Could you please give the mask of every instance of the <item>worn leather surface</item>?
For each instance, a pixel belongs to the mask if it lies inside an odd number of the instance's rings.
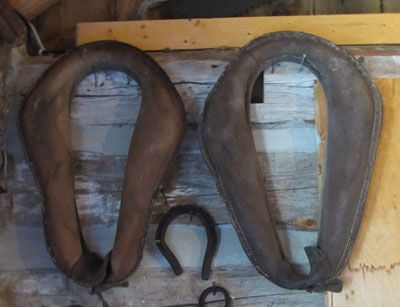
[[[201,142],[203,154],[214,176],[221,193],[225,199],[231,219],[246,253],[260,273],[280,286],[291,289],[305,289],[309,291],[341,291],[341,282],[335,278],[341,273],[347,261],[360,224],[372,170],[381,124],[381,100],[379,92],[366,72],[354,58],[342,49],[330,42],[308,34],[297,32],[279,32],[259,37],[241,49],[238,56],[230,63],[208,96],[201,121]],[[304,54],[306,57],[304,63],[317,77],[323,86],[326,95],[328,115],[327,126],[327,148],[322,196],[320,226],[317,246],[305,248],[311,267],[311,272],[307,275],[298,274],[284,254],[276,233],[276,229],[267,200],[251,129],[249,117],[249,103],[253,85],[258,75],[267,67],[281,61],[289,61],[301,63]]]
[[[176,90],[166,74],[151,58],[137,48],[117,42],[105,41],[80,46],[67,53],[44,74],[24,102],[20,114],[20,131],[26,154],[42,195],[44,225],[48,250],[58,268],[78,283],[85,286],[94,286],[98,289],[103,289],[121,282],[136,268],[141,257],[149,221],[153,200],[157,193],[158,184],[175,152],[182,133],[184,122],[184,111],[182,102]],[[84,77],[93,71],[117,70],[128,73],[139,82],[142,92],[142,102],[131,140],[126,140],[130,145],[126,165],[124,182],[116,236],[112,251],[103,259],[88,250],[83,238],[76,207],[74,192],[74,166],[70,127],[70,102],[75,89]]]

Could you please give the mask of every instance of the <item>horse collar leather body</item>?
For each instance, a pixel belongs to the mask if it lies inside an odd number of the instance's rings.
[[[290,289],[305,289],[309,291],[341,291],[341,281],[336,279],[343,269],[347,261],[360,224],[380,132],[381,118],[381,100],[379,92],[367,73],[355,59],[345,51],[330,42],[312,35],[298,32],[277,32],[256,39],[242,49],[234,60],[229,64],[209,95],[203,113],[200,126],[202,152],[207,162],[227,205],[232,222],[247,255],[260,273],[280,286]],[[313,72],[322,84],[326,95],[328,115],[327,124],[327,145],[323,188],[321,200],[322,208],[317,247],[306,247],[305,250],[310,262],[311,272],[307,275],[297,273],[284,254],[276,233],[276,229],[266,197],[249,118],[249,103],[254,83],[259,74],[268,67],[282,61],[290,61],[303,64]]]
[[[184,126],[184,110],[182,102],[176,90],[166,74],[151,58],[137,48],[121,43],[109,41],[103,41],[80,46],[73,49],[47,70],[25,100],[20,113],[20,131],[25,151],[42,196],[44,224],[48,250],[58,268],[68,276],[81,285],[95,287],[99,290],[121,283],[137,266],[141,257],[151,212],[153,200],[157,193],[159,182],[176,151]],[[76,87],[91,72],[114,70],[126,72],[138,82],[142,90],[142,102],[131,140],[126,165],[118,224],[113,250],[103,259],[96,254],[89,251],[83,237],[75,202],[74,189],[74,167],[70,127],[70,102]]]

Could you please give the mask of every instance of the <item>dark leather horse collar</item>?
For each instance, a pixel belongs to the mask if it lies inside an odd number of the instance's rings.
[[[290,289],[305,289],[309,291],[340,291],[342,286],[341,281],[336,279],[343,269],[347,261],[360,224],[375,156],[381,123],[381,99],[378,90],[366,72],[352,56],[329,41],[305,33],[293,32],[277,32],[256,39],[242,49],[237,57],[228,66],[208,96],[201,121],[201,139],[202,151],[228,207],[231,219],[246,253],[260,273],[280,286]],[[310,262],[311,270],[308,275],[302,275],[296,272],[282,251],[268,203],[260,171],[249,118],[249,103],[254,83],[259,74],[269,66],[281,61],[303,62],[317,77],[323,86],[326,95],[328,112],[327,129],[327,149],[322,197],[322,210],[317,247],[306,247],[305,250]]]
[[[156,195],[159,182],[176,151],[184,125],[184,113],[182,101],[167,75],[151,58],[137,48],[117,42],[105,41],[92,43],[75,48],[64,56],[45,73],[30,93],[22,106],[20,114],[20,131],[27,157],[34,174],[42,196],[44,224],[48,250],[56,266],[65,274],[81,285],[95,287],[99,290],[121,283],[137,266],[140,260],[150,217],[153,200]],[[76,88],[84,77],[93,71],[115,70],[127,72],[137,80],[142,90],[142,101],[135,128],[130,144],[126,165],[122,196],[116,236],[113,249],[104,259],[89,251],[83,237],[75,202],[74,189],[74,167],[70,127],[70,102]]]

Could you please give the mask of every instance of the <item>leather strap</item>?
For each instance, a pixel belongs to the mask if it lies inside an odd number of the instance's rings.
[[[260,273],[280,286],[290,289],[302,289],[312,291],[341,291],[341,282],[336,279],[346,264],[360,224],[373,166],[381,126],[382,106],[380,95],[372,80],[363,68],[349,53],[330,42],[315,36],[298,32],[277,32],[259,37],[241,49],[237,56],[227,67],[207,98],[200,125],[201,143],[202,152],[224,198],[234,227],[240,239],[243,248],[251,261]],[[308,275],[299,274],[283,253],[283,249],[277,235],[274,220],[268,203],[252,133],[249,111],[250,99],[255,80],[266,68],[283,60],[301,64],[309,68],[321,82],[326,94],[328,115],[327,124],[327,143],[320,226],[317,247],[306,247],[306,251],[312,269]]]
[[[178,147],[184,125],[184,111],[183,104],[177,92],[167,75],[150,57],[140,50],[127,44],[110,41],[102,41],[79,46],[70,51],[46,71],[23,103],[20,113],[20,131],[26,155],[40,190],[42,198],[44,225],[48,250],[56,266],[69,277],[81,285],[95,287],[95,292],[120,284],[138,266],[142,253],[150,218],[153,201],[157,194],[159,183]],[[142,102],[131,140],[127,159],[116,235],[113,248],[104,259],[96,254],[88,250],[83,236],[75,202],[74,183],[74,166],[70,126],[70,102],[77,86],[90,73],[109,70],[125,72],[138,81],[142,91]]]
[[[156,233],[156,244],[160,251],[170,264],[175,274],[178,276],[183,272],[178,260],[165,242],[165,238],[168,227],[173,220],[179,216],[185,214],[189,214],[198,218],[206,229],[208,242],[203,262],[202,273],[202,280],[208,280],[210,275],[212,262],[217,248],[217,236],[214,222],[210,214],[205,210],[199,207],[191,205],[185,206],[177,206],[172,208],[160,219]]]

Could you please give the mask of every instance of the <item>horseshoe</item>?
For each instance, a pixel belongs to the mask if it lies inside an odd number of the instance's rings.
[[[216,228],[212,216],[204,209],[200,207],[192,205],[187,205],[183,206],[177,206],[173,207],[166,213],[162,217],[157,228],[156,235],[156,244],[160,251],[168,261],[177,277],[184,272],[178,260],[168,246],[165,240],[166,233],[171,222],[180,215],[189,214],[192,216],[196,216],[201,222],[205,229],[207,234],[207,245],[202,268],[202,280],[208,280],[211,272],[212,261],[216,252],[218,242]]]

